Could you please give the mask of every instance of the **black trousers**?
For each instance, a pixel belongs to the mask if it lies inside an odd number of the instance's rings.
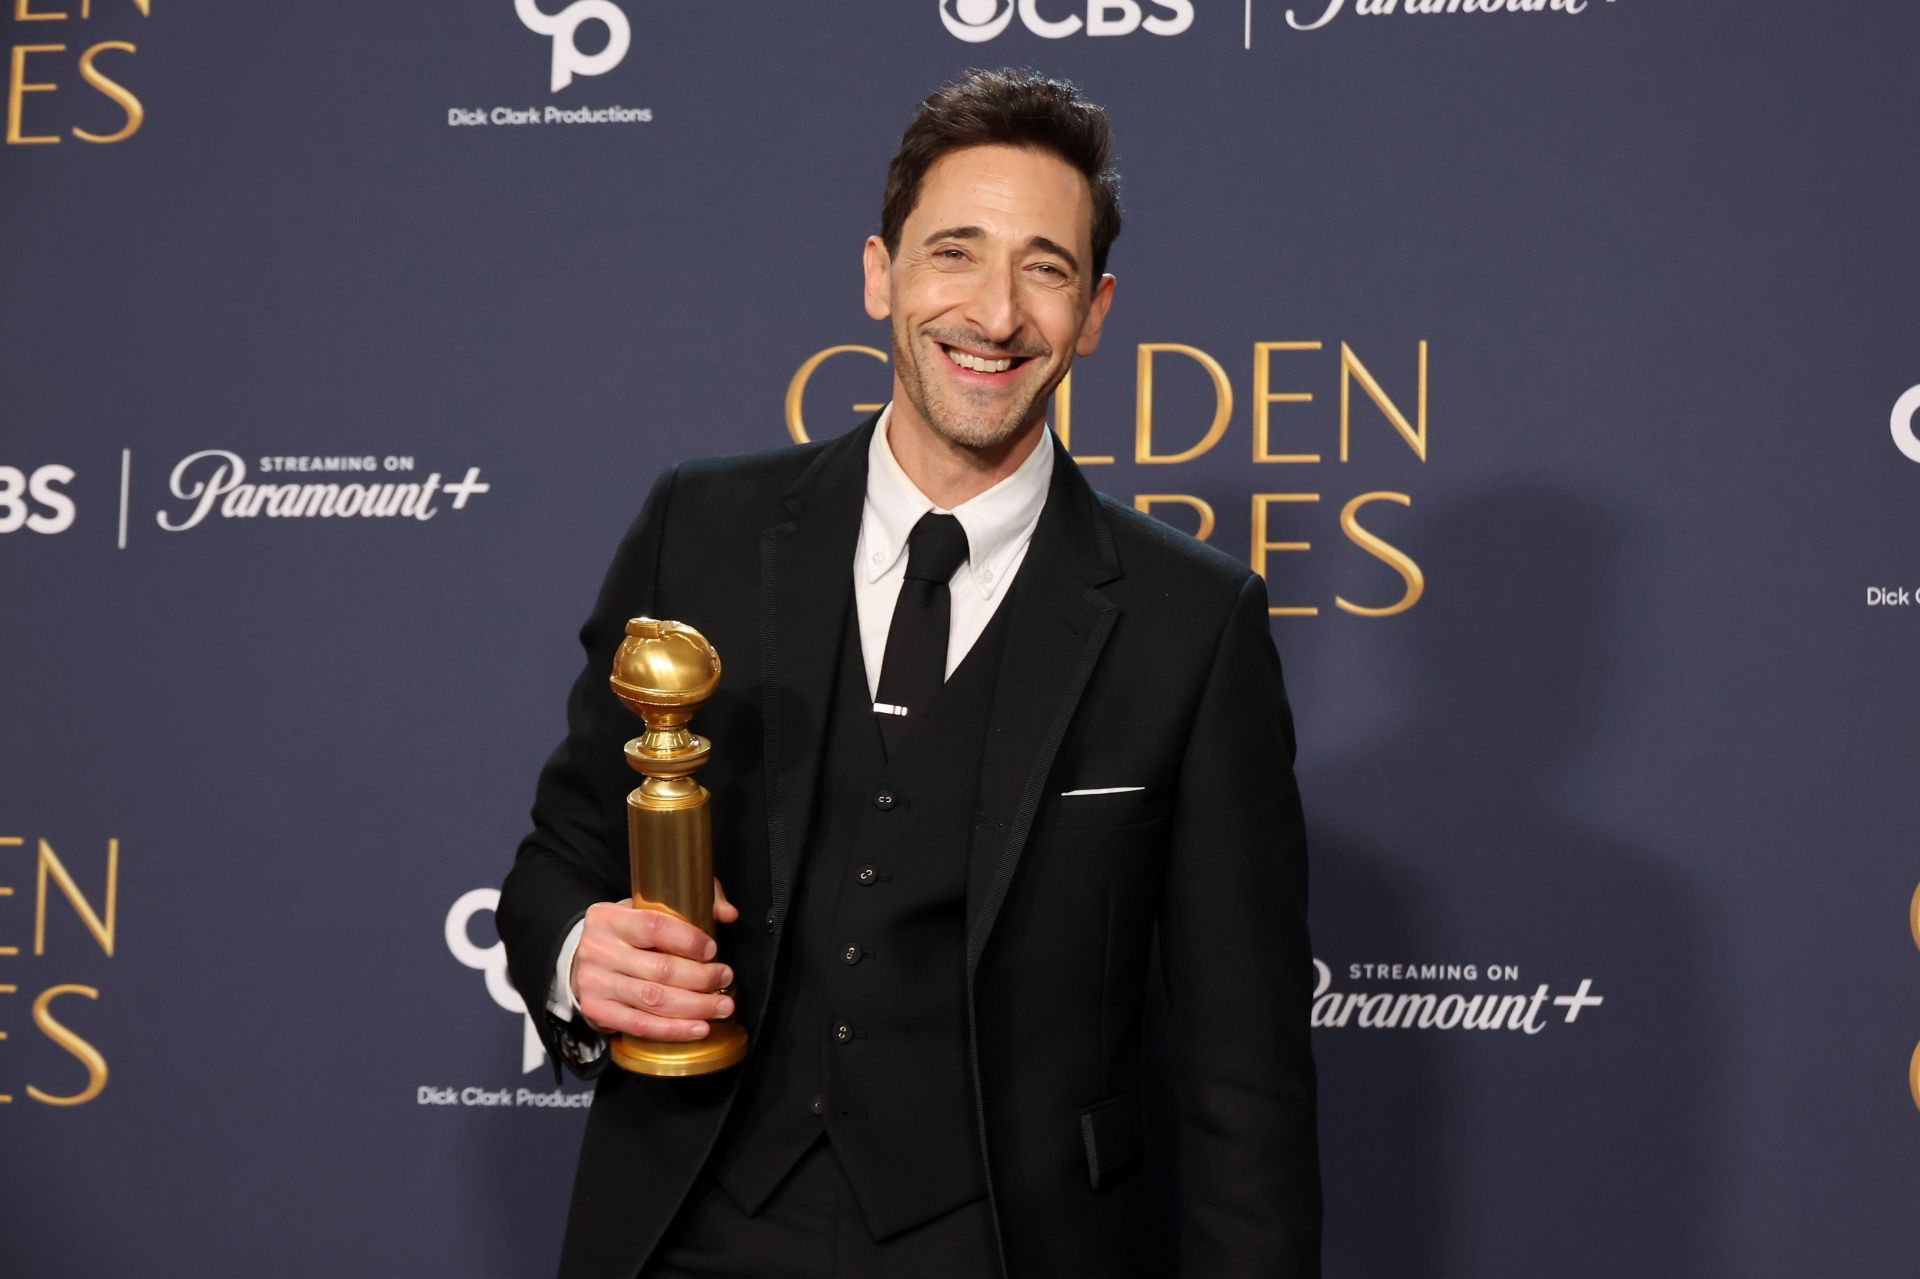
[[[996,1251],[989,1202],[983,1197],[884,1241],[873,1240],[829,1141],[823,1137],[815,1142],[756,1215],[748,1217],[704,1171],[642,1273],[650,1279],[695,1279],[712,1276],[913,1276],[928,1279],[972,1279],[997,1273]]]

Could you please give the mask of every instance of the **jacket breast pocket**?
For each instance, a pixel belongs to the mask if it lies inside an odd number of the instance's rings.
[[[1141,1159],[1145,1145],[1143,1119],[1138,1091],[1096,1105],[1080,1114],[1080,1126],[1091,1188],[1097,1192],[1105,1185],[1110,1185]]]
[[[1164,820],[1168,816],[1169,802],[1164,793],[1151,788],[1086,794],[1056,794],[1050,798],[1044,820],[1048,826],[1070,829],[1145,825]]]

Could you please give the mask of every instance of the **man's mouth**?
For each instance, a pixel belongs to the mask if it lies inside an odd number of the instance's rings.
[[[940,344],[949,361],[956,367],[978,375],[1001,376],[1017,370],[1033,357],[1024,356],[1008,356],[992,357],[979,355],[950,346]]]

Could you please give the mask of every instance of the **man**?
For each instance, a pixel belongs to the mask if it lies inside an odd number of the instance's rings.
[[[588,661],[569,699],[569,733],[542,773],[529,834],[504,888],[498,919],[516,981],[555,1056],[595,1074],[608,1032],[691,1040],[731,1015],[753,1036],[742,1067],[690,1080],[598,1073],[563,1250],[563,1273],[1112,1274],[1140,1266],[1141,1024],[1149,954],[1159,936],[1179,1110],[1180,1265],[1187,1274],[1292,1274],[1317,1270],[1320,1206],[1308,1013],[1312,971],[1305,925],[1305,854],[1290,723],[1261,580],[1227,557],[1092,492],[1045,425],[1048,400],[1076,357],[1094,354],[1115,286],[1104,265],[1120,223],[1106,114],[1067,85],[1024,73],[974,72],[923,102],[891,164],[879,233],[864,246],[865,306],[892,329],[893,401],[878,417],[837,441],[682,466],[661,478],[619,550],[582,637]],[[623,797],[635,781],[620,748],[639,728],[606,685],[626,619],[642,613],[694,624],[723,655],[724,677],[696,724],[716,745],[700,778],[712,792],[718,944],[672,916],[630,908]]]

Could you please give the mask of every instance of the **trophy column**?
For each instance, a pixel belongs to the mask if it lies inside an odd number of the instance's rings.
[[[624,746],[628,764],[647,779],[627,796],[632,906],[671,913],[713,936],[713,878],[709,792],[691,776],[710,756],[711,742],[688,731],[687,724],[718,684],[722,667],[717,653],[699,632],[678,622],[639,618],[630,620],[609,681],[622,703],[644,719],[647,731]],[[748,1034],[733,1020],[711,1019],[706,1038],[687,1042],[658,1041],[617,1034],[609,1047],[614,1064],[630,1072],[658,1076],[690,1076],[714,1072],[738,1063],[746,1054]]]

